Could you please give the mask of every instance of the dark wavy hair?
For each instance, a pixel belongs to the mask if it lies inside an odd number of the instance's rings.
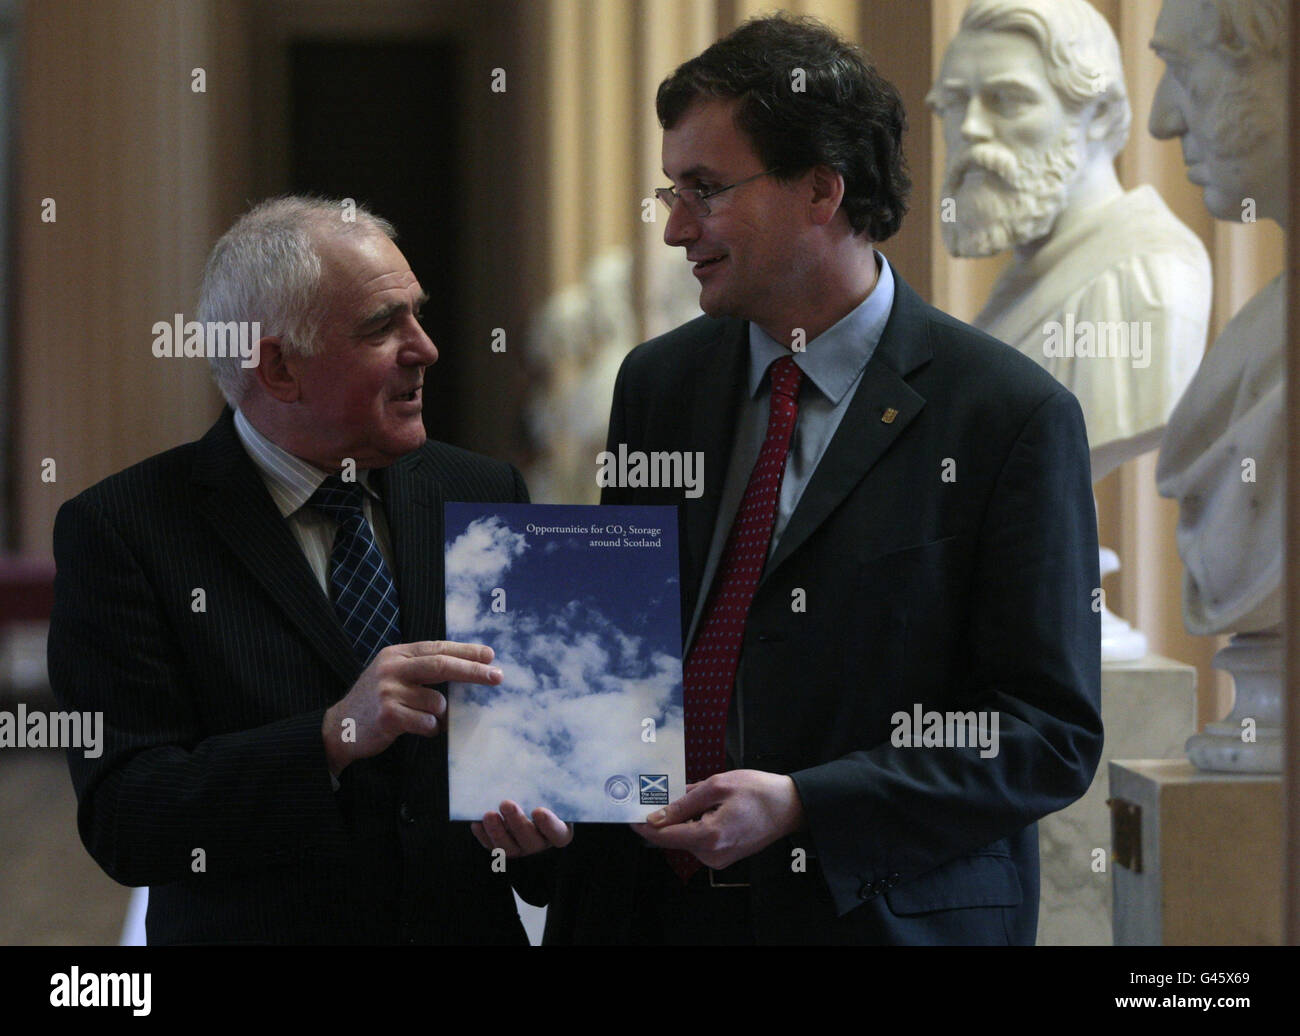
[[[832,167],[844,177],[843,207],[855,233],[866,232],[872,241],[884,241],[897,232],[907,208],[907,197],[911,186],[901,145],[907,119],[898,91],[875,71],[858,50],[817,19],[782,14],[750,20],[678,68],[660,84],[655,101],[661,127],[671,130],[697,99],[738,99],[736,125],[750,140],[759,159],[781,179],[792,180],[818,164]]]

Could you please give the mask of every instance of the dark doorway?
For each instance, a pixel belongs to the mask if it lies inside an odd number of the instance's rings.
[[[442,40],[407,42],[301,41],[292,44],[289,53],[291,121],[290,190],[352,198],[396,224],[399,245],[430,300],[424,309],[426,329],[441,355],[425,380],[424,423],[432,437],[462,445],[457,435],[459,388],[463,382],[457,359],[464,333],[458,305],[459,226],[456,145],[458,138],[456,48]]]

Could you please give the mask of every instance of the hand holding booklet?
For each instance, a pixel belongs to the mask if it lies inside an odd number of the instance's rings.
[[[509,798],[528,811],[546,806],[567,822],[637,822],[685,792],[677,515],[672,507],[451,503],[445,504],[446,638],[490,645],[505,676],[501,685],[449,684],[447,722],[451,820],[478,820]]]

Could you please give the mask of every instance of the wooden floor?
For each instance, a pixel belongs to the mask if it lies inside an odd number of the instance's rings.
[[[2,748],[0,752],[0,945],[112,945],[117,944],[131,891],[106,876],[85,850],[76,831],[75,800],[63,750]]]

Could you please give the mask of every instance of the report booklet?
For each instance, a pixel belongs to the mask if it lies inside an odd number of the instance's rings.
[[[445,504],[446,635],[449,640],[488,644],[505,676],[501,685],[449,684],[447,720],[451,820],[477,820],[509,798],[528,812],[546,806],[567,822],[638,822],[685,791],[677,517],[673,507],[464,503]]]

